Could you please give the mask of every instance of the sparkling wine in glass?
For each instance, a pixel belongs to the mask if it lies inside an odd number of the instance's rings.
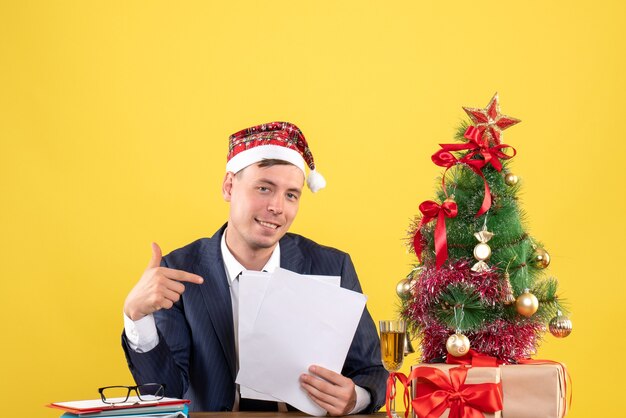
[[[397,372],[402,366],[404,355],[404,345],[406,329],[406,325],[404,320],[379,320],[381,351],[381,356],[383,364],[386,370],[390,372]],[[399,416],[395,411],[395,397],[391,404],[390,414],[395,418],[399,418]],[[394,378],[393,386],[394,396],[395,394],[395,380]]]

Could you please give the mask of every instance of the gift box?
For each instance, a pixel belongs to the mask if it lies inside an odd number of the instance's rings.
[[[530,364],[504,365],[497,367],[469,367],[465,383],[469,385],[486,382],[501,382],[502,390],[502,411],[490,414],[483,413],[485,417],[520,418],[563,418],[567,412],[567,382],[566,369],[562,364],[554,362],[530,361]],[[411,383],[411,399],[413,400],[425,394],[424,385],[420,383],[419,379],[414,379]],[[413,375],[413,370],[423,367],[430,367],[446,372],[460,366],[452,364],[422,364],[411,367]],[[446,410],[442,417],[447,417],[450,411]],[[417,418],[413,407],[412,417]]]
[[[440,411],[440,418],[448,418],[451,408],[459,408],[467,413],[466,409],[474,409],[480,411],[485,418],[501,418],[502,401],[503,395],[500,383],[501,379],[500,367],[474,367],[449,364],[421,364],[412,367],[410,376],[414,378],[411,383],[411,394],[412,416],[416,418],[421,415],[415,411],[422,411],[422,416]],[[459,392],[463,400],[458,396]]]
[[[567,412],[566,385],[566,371],[564,366],[558,363],[539,364],[500,365],[503,390],[503,418],[563,418]]]

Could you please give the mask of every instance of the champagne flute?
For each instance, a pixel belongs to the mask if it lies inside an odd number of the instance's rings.
[[[379,320],[381,351],[381,358],[385,369],[390,372],[397,372],[402,366],[404,355],[404,348],[406,325],[404,320]],[[401,418],[395,411],[395,378],[394,376],[393,385],[394,399],[392,400],[390,414],[395,418]]]

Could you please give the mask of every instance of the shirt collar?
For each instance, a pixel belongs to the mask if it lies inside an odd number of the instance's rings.
[[[241,272],[247,270],[246,268],[241,265],[227,247],[225,239],[226,235],[226,231],[223,232],[221,239],[221,248],[222,256],[227,275],[229,281],[229,285],[234,281]],[[273,272],[276,268],[280,267],[280,245],[278,242],[272,254],[262,270],[269,272]]]

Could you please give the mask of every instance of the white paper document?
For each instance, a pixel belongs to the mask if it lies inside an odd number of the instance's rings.
[[[239,296],[239,322],[238,339],[241,340],[241,336],[249,334],[252,332],[254,325],[270,279],[273,273],[253,271],[244,271],[240,277]],[[240,393],[242,398],[247,398],[264,400],[268,401],[283,402],[282,400],[240,384]],[[341,278],[340,276],[305,275],[304,277],[339,287]],[[283,274],[303,276],[285,269]]]
[[[283,401],[309,414],[319,416],[325,415],[326,411],[313,402],[301,388],[299,380],[300,375],[307,372],[310,365],[316,364],[340,373],[366,302],[365,295],[337,286],[340,278],[301,275],[282,269],[278,269],[273,273],[244,272],[240,278],[239,291],[239,370],[236,382],[240,384],[242,397]]]
[[[241,341],[242,337],[250,334],[253,330],[254,325],[265,294],[266,289],[272,274],[267,272],[244,271],[239,278],[239,319],[238,340]],[[240,393],[242,398],[260,399],[261,400],[281,402],[282,401],[269,395],[254,390],[244,385],[240,385]],[[241,350],[239,350],[239,357],[241,362]]]

